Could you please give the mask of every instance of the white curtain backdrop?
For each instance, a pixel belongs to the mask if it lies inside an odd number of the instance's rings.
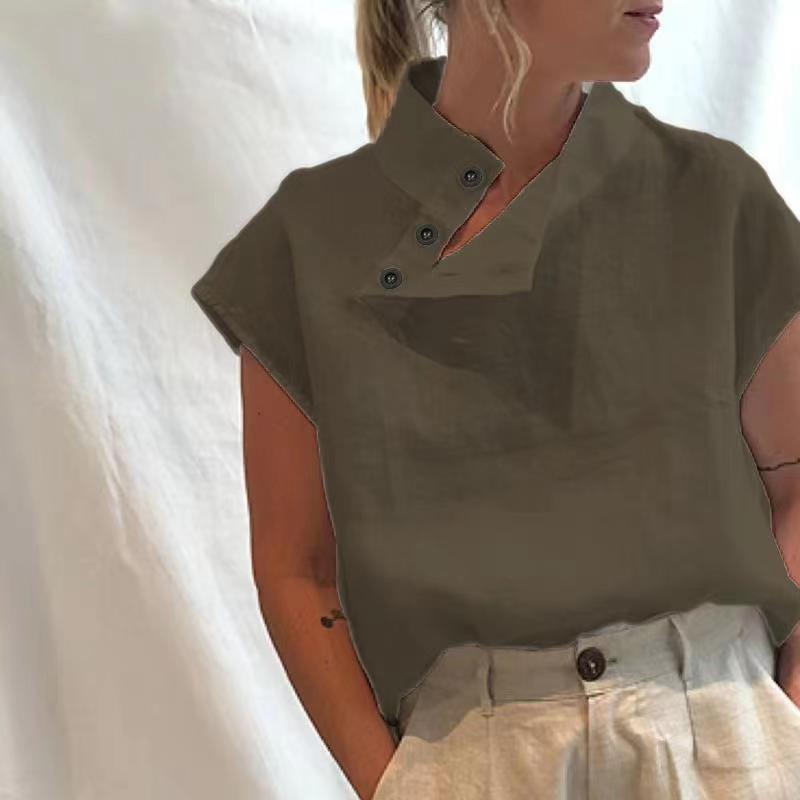
[[[353,44],[353,0],[5,0],[0,7],[0,660],[0,800],[322,800],[356,797],[296,698],[264,628],[250,571],[249,534],[241,452],[239,363],[193,302],[188,291],[224,242],[259,208],[288,171],[346,153],[367,141],[359,72]],[[637,83],[617,86],[662,119],[736,140],[762,162],[791,206],[800,213],[800,7],[795,0],[667,0],[649,74]]]

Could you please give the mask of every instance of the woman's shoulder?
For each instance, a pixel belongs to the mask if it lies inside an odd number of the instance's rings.
[[[297,166],[285,175],[278,189],[282,196],[281,203],[287,208],[299,205],[313,204],[315,199],[322,196],[338,198],[340,202],[344,201],[353,189],[376,174],[373,154],[374,142],[367,142],[350,151],[313,164]]]
[[[659,156],[664,167],[672,170],[685,180],[694,180],[708,192],[718,187],[729,197],[760,179],[763,168],[754,156],[734,140],[707,130],[682,125],[664,120],[645,107],[637,105],[634,110],[639,118],[644,135],[650,144],[649,152]]]

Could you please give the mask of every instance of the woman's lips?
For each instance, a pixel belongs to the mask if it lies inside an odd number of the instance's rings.
[[[654,33],[661,25],[654,15],[643,13],[625,12],[625,16],[635,23],[651,33]]]

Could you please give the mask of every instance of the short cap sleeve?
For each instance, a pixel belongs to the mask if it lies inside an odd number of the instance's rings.
[[[741,193],[734,236],[736,356],[736,394],[741,397],[763,358],[794,316],[800,311],[800,222],[776,188],[764,168],[753,158],[745,154],[745,182]]]
[[[246,346],[307,417],[314,422],[314,413],[308,368],[298,306],[291,249],[277,206],[277,194],[273,194],[259,211],[219,252],[208,269],[191,288],[191,295],[237,355],[241,344]]]

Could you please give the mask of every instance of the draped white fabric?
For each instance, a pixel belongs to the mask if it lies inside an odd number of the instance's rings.
[[[189,289],[223,243],[256,211],[288,171],[348,152],[366,142],[365,112],[353,42],[353,0],[83,0],[6,0],[0,9],[0,415],[2,523],[0,527],[0,792],[1,800],[254,800],[258,798],[343,798],[356,796],[298,702],[266,633],[250,572],[249,533],[241,453],[239,363],[190,298]],[[736,140],[763,163],[791,206],[800,212],[800,51],[796,0],[667,0],[649,74],[636,84],[616,84],[662,119]]]

